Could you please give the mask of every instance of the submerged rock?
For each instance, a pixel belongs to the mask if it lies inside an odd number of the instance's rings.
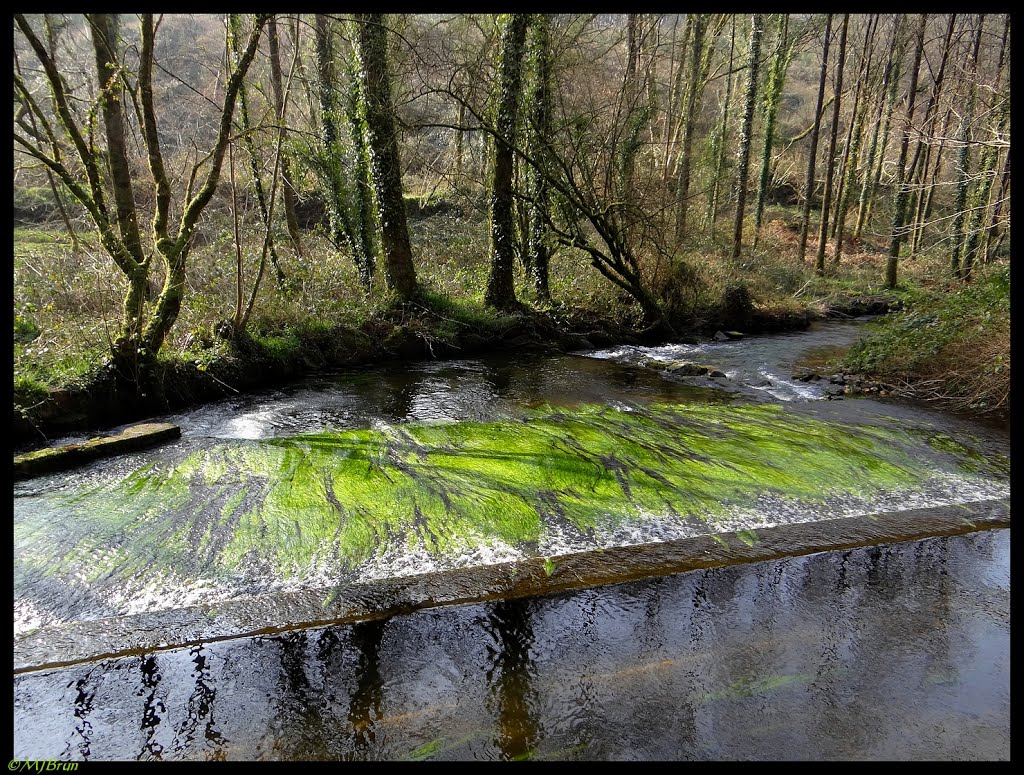
[[[686,361],[676,361],[668,364],[665,368],[666,371],[678,376],[707,376],[711,370],[708,366]]]

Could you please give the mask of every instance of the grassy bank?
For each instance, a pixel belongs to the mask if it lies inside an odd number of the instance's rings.
[[[849,351],[842,365],[843,370],[860,372],[895,386],[897,394],[979,414],[1007,414],[1010,406],[1010,288],[1009,267],[1004,267],[968,286],[956,289],[916,288],[904,294],[904,310],[869,324],[869,334]]]

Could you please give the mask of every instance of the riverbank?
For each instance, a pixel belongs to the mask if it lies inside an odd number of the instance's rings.
[[[121,378],[107,364],[74,385],[15,395],[14,443],[25,449],[43,446],[55,435],[97,430],[284,383],[325,370],[373,364],[393,360],[416,361],[512,351],[561,352],[624,344],[656,344],[665,338],[587,310],[556,308],[541,310],[525,308],[513,314],[497,314],[427,294],[423,303],[385,310],[366,319],[358,326],[293,325],[275,334],[253,335],[233,341],[211,334],[196,338],[191,358],[174,357],[158,359],[153,376],[142,384]],[[708,309],[694,324],[676,331],[673,341],[695,341],[724,329],[752,334],[804,329],[823,311],[812,307],[758,307],[745,294],[738,305],[734,295],[718,307]],[[850,297],[836,303],[836,314],[886,308],[886,300]]]

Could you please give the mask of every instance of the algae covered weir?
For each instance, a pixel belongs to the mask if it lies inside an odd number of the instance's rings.
[[[14,514],[15,648],[15,755],[23,759],[212,758],[1007,758],[1008,754],[1009,440],[1004,429],[869,398],[827,402],[822,388],[789,378],[802,360],[855,338],[855,324],[826,324],[806,333],[708,344],[618,348],[572,355],[427,362],[344,373],[166,418],[182,427],[182,439],[158,449],[16,484]],[[681,360],[709,364],[713,376],[682,377]]]

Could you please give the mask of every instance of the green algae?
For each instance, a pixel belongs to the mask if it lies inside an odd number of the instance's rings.
[[[440,751],[444,749],[444,738],[439,738],[428,742],[418,747],[412,751],[404,758],[410,761],[423,761],[428,759],[435,755]]]
[[[738,539],[748,546],[753,547],[757,545],[760,541],[760,540],[755,530],[749,529],[745,529],[735,532]]]
[[[569,410],[544,407],[516,420],[409,425],[306,435],[241,444],[223,444],[197,451],[175,466],[145,466],[119,482],[88,488],[62,499],[66,517],[57,540],[48,529],[23,534],[18,562],[86,567],[92,579],[167,570],[183,573],[229,574],[246,564],[283,577],[301,575],[317,564],[348,571],[388,550],[424,550],[435,557],[456,554],[498,541],[532,551],[551,529],[586,540],[638,518],[676,519],[713,525],[738,508],[754,508],[763,496],[782,498],[808,508],[821,507],[832,497],[866,497],[915,485],[935,471],[934,445],[901,429],[824,422],[794,415],[774,405],[655,405],[627,410],[586,405]],[[758,536],[748,529],[736,535],[751,546]],[[960,451],[948,443],[938,452],[948,457]],[[544,570],[555,571],[550,558]]]
[[[727,687],[721,690],[704,694],[697,701],[702,704],[719,700],[745,698],[768,693],[787,687],[791,687],[809,682],[813,679],[812,675],[801,673],[799,674],[773,674],[758,678],[753,676],[744,676],[733,682]]]

